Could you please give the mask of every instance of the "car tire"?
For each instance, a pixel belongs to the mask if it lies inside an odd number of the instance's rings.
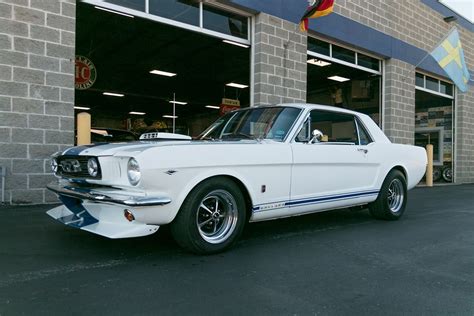
[[[181,207],[175,219],[171,224],[171,231],[174,238],[180,246],[194,253],[201,254],[211,254],[220,252],[230,247],[237,241],[241,234],[245,225],[246,219],[246,204],[241,191],[237,184],[231,180],[223,177],[219,177],[210,179],[201,183],[192,190],[186,198]]]
[[[442,171],[441,168],[435,167],[433,169],[433,182],[437,182],[441,179],[442,175]]]
[[[452,170],[451,166],[445,166],[442,171],[442,177],[445,182],[452,182]]]
[[[407,199],[407,186],[405,176],[398,170],[392,169],[385,179],[378,196],[376,200],[368,205],[370,213],[374,218],[386,220],[398,220],[403,214],[405,210]]]

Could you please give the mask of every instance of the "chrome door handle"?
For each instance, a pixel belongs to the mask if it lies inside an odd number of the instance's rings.
[[[360,148],[356,149],[360,152],[364,152],[362,153],[367,154],[368,152],[368,150],[366,149]]]

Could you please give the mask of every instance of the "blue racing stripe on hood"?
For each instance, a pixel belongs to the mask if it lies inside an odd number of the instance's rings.
[[[73,147],[65,151],[63,155],[78,155],[83,151],[89,148],[95,147],[108,144],[109,143],[99,143],[95,144],[85,145]]]

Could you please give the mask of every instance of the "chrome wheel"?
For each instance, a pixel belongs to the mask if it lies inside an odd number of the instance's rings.
[[[397,178],[394,178],[396,179],[393,179],[388,188],[388,193],[387,200],[388,206],[390,210],[392,213],[396,213],[400,211],[402,207],[404,200],[404,187],[401,181]]]
[[[224,190],[214,190],[206,195],[202,200],[198,207],[196,214],[196,223],[200,236],[206,241],[212,244],[218,244],[227,240],[235,230],[238,219],[238,213],[237,204],[232,194]]]

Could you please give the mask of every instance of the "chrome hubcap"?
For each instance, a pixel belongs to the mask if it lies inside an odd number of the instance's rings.
[[[388,190],[388,195],[387,199],[388,205],[389,208],[392,213],[396,213],[400,211],[403,204],[404,198],[404,191],[402,182],[398,179],[394,179],[390,184]]]
[[[215,190],[205,196],[198,207],[196,215],[196,223],[200,236],[206,241],[213,244],[218,244],[224,242],[233,232],[236,226],[238,217],[237,215],[238,211],[234,197],[228,192],[224,190]]]

